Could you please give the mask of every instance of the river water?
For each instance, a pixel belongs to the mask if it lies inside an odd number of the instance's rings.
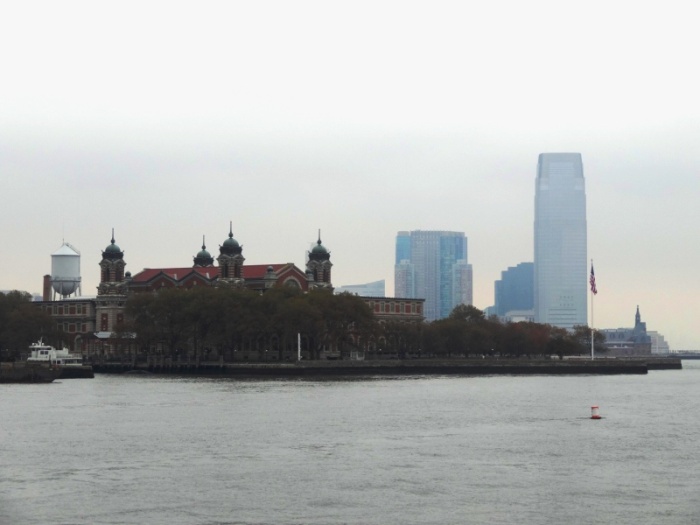
[[[91,380],[62,380],[46,385],[0,385],[0,524],[166,524],[170,525],[279,524],[686,524],[700,523],[700,362],[684,361],[683,371],[654,371],[645,376],[518,376],[375,378],[344,380],[256,380],[100,375]],[[601,420],[589,420],[592,404],[600,405]]]

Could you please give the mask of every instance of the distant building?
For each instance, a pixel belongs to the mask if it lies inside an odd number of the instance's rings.
[[[615,356],[642,355],[650,355],[652,352],[652,338],[647,332],[646,323],[642,321],[638,305],[635,316],[635,324],[633,328],[601,329],[600,332],[604,334],[606,339],[603,345],[608,351],[608,355]]]
[[[45,313],[49,314],[56,323],[58,329],[65,334],[64,343],[73,350],[85,350],[97,331],[96,322],[96,296],[74,296],[57,300],[45,300],[37,302]]]
[[[527,310],[510,310],[506,312],[504,316],[500,316],[501,321],[508,323],[525,322],[534,322],[534,309],[529,309]]]
[[[430,321],[447,317],[455,306],[462,304],[472,304],[473,296],[473,283],[472,266],[468,263],[467,238],[463,232],[443,231],[425,231],[398,232],[396,240],[395,281],[395,296],[400,297],[425,299],[424,313],[426,319]]]
[[[334,293],[341,293],[345,292],[364,297],[385,297],[385,280],[380,280],[374,282],[363,284],[341,286],[334,289]]]
[[[495,306],[489,306],[483,309],[484,315],[487,319],[491,317],[496,316]]]
[[[394,295],[397,297],[416,297],[415,278],[415,267],[409,259],[403,259],[395,264],[395,276],[394,274],[395,286]]]
[[[664,336],[655,331],[649,331],[647,332],[651,339],[651,353],[657,355],[666,355],[670,353],[670,347]]]
[[[115,242],[113,233],[111,242],[102,253],[100,264],[100,280],[96,297],[65,297],[60,300],[49,300],[51,285],[55,283],[55,276],[44,275],[44,300],[37,302],[38,306],[54,318],[65,335],[64,344],[74,351],[89,353],[97,348],[102,352],[109,352],[112,335],[119,331],[124,322],[124,311],[127,297],[133,293],[150,292],[172,287],[188,288],[199,286],[241,287],[262,292],[276,285],[294,286],[304,291],[315,289],[327,289],[332,291],[330,253],[321,243],[320,235],[316,244],[307,255],[306,269],[302,270],[291,263],[279,263],[256,265],[245,265],[241,246],[230,231],[228,237],[219,248],[218,266],[214,266],[214,259],[203,244],[201,250],[193,259],[193,265],[186,267],[147,268],[132,276],[125,268],[124,252]],[[71,282],[77,282],[74,272],[69,275]]]
[[[505,317],[509,311],[533,311],[534,307],[534,264],[530,262],[523,262],[514,267],[510,267],[506,270],[501,272],[501,279],[494,282],[495,314],[501,317]],[[534,316],[534,312],[530,315]]]
[[[534,235],[534,299],[535,321],[565,328],[587,324],[587,234],[585,185],[581,155],[577,153],[542,153],[539,157],[536,183]]]
[[[423,321],[424,299],[402,298],[372,297],[362,297],[364,301],[374,313],[375,317],[381,322],[393,321],[405,323],[410,322],[419,323]]]

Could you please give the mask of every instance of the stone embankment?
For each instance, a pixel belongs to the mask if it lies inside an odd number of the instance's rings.
[[[181,363],[164,361],[131,365],[120,363],[93,364],[94,373],[106,373],[145,372],[184,375],[254,377],[311,377],[449,375],[473,376],[494,375],[519,375],[646,374],[649,370],[682,369],[681,361],[677,359],[632,359],[618,360],[606,359],[596,360],[496,359],[408,359],[410,360],[362,361],[328,360],[285,363],[221,363],[217,362]]]

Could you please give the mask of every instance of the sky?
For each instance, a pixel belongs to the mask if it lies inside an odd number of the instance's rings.
[[[0,288],[40,292],[43,275],[51,272],[51,255],[66,240],[81,251],[82,295],[95,295],[102,251],[110,242],[112,229],[132,274],[148,267],[189,267],[205,236],[208,250],[216,256],[232,225],[248,264],[292,262],[303,268],[305,253],[319,235],[331,254],[334,286],[386,279],[387,295],[392,296],[395,235],[400,230],[449,230],[466,232],[474,275],[474,305],[482,309],[493,304],[494,281],[510,266],[533,259],[534,190],[538,154],[545,152],[581,152],[586,180],[589,258],[594,260],[598,287],[592,323],[597,328],[632,327],[637,304],[648,329],[661,332],[673,349],[700,349],[700,333],[697,329],[700,264],[700,76],[696,70],[700,36],[687,2],[650,3],[533,1],[457,2],[320,2],[30,1],[0,3],[0,212],[4,245],[0,262]]]

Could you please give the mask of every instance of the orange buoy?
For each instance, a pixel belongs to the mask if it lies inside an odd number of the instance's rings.
[[[597,405],[593,405],[591,408],[591,419],[601,419],[601,417],[599,414],[599,406]]]

